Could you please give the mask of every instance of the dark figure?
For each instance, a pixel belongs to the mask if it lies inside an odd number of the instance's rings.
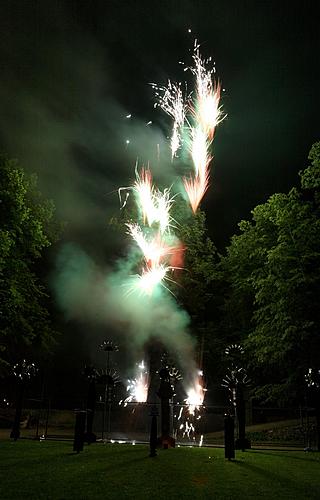
[[[225,452],[225,459],[226,457],[229,461],[230,460],[235,457],[234,434],[234,418],[229,414],[225,414],[224,419],[224,430]]]
[[[173,395],[173,389],[170,380],[170,376],[169,372],[166,368],[162,368],[159,373],[161,380],[159,389],[157,393],[161,400],[161,435],[158,441],[165,449],[169,447],[175,447],[175,442],[174,438],[170,436],[170,400]]]

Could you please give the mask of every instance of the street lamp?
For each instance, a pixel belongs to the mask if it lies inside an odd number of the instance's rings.
[[[245,368],[239,366],[242,357],[244,353],[243,347],[237,344],[232,344],[225,349],[225,353],[231,361],[231,366],[228,367],[227,372],[223,380],[221,385],[227,389],[229,393],[229,399],[235,411],[238,424],[238,438],[236,441],[236,448],[243,451],[247,448],[251,448],[251,443],[245,436],[245,402],[244,391],[245,387],[249,385],[250,381],[247,375]]]
[[[20,425],[22,409],[23,398],[26,384],[32,377],[36,375],[37,369],[34,363],[29,363],[25,359],[20,363],[16,363],[13,368],[13,373],[17,380],[17,390],[16,409],[14,422],[10,437],[16,441],[20,436]]]
[[[111,371],[110,366],[110,356],[112,352],[117,352],[119,349],[117,345],[113,341],[109,340],[105,340],[99,347],[102,351],[106,352],[106,363],[105,372],[101,377],[105,383],[105,389],[103,413],[103,418],[102,439],[104,439],[105,426],[105,422],[107,413],[107,403],[108,405],[107,428],[107,432],[110,433],[110,424],[111,406],[112,390],[114,386],[117,381],[116,373]]]

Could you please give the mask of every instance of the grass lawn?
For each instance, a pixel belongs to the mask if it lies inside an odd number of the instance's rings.
[[[180,448],[165,450],[158,450],[158,457],[149,458],[149,448],[143,445],[105,444],[95,444],[87,447],[79,454],[72,453],[72,442],[36,441],[20,440],[13,442],[0,440],[0,500],[45,499],[172,499],[206,498],[221,499],[270,499],[311,500],[320,498],[320,454],[288,451],[258,451],[236,452],[236,461],[225,461],[223,449],[205,448]]]

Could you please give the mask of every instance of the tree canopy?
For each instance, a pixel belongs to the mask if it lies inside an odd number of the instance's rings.
[[[224,307],[224,328],[232,331],[237,340],[245,344],[251,368],[259,372],[269,395],[271,386],[279,393],[286,394],[288,388],[301,388],[307,368],[318,366],[320,357],[320,309],[318,303],[320,291],[320,230],[319,207],[320,169],[320,142],[312,147],[309,156],[313,163],[300,173],[301,179],[301,189],[294,188],[287,194],[274,194],[265,203],[254,208],[251,221],[242,221],[239,225],[241,234],[233,237],[222,262],[222,267],[229,285]]]
[[[4,155],[0,155],[0,304],[0,368],[4,369],[7,364],[15,361],[37,347],[48,347],[54,336],[51,326],[47,306],[47,295],[46,288],[37,274],[37,269],[43,256],[44,250],[57,240],[60,229],[54,218],[54,202],[45,199],[37,188],[37,179],[35,175],[29,177],[15,160],[10,159]]]

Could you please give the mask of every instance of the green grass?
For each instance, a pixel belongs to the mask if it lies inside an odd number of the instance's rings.
[[[64,499],[181,499],[259,499],[285,499],[304,500],[319,499],[320,485],[320,453],[258,451],[236,452],[236,461],[225,461],[223,449],[205,448],[180,448],[165,450],[158,450],[158,456],[150,459],[148,446],[137,445],[99,444],[88,446],[79,454],[72,453],[72,442],[41,442],[22,440],[13,442],[0,440],[0,500],[13,499],[17,500]]]

